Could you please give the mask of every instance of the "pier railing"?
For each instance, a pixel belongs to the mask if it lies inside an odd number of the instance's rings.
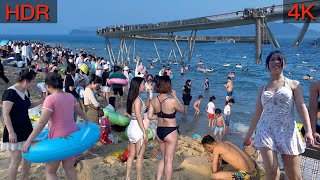
[[[202,17],[190,19],[156,23],[154,24],[149,23],[149,24],[124,25],[120,25],[97,29],[97,35],[105,35],[119,33],[121,34],[127,32],[131,32],[130,34],[135,32],[137,33],[133,35],[142,34],[137,32],[147,30],[166,29],[170,28],[171,29],[176,29],[177,31],[183,27],[188,26],[186,27],[197,26],[206,25],[214,23],[220,23],[232,20],[240,20],[244,19],[249,15],[251,11],[253,12],[261,12],[261,14],[272,15],[278,14],[276,15],[282,14],[283,6],[279,5],[277,6],[258,8],[257,10],[253,11],[255,9],[245,9],[244,11],[240,11],[222,14]]]

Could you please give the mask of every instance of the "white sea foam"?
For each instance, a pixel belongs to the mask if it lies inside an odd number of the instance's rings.
[[[237,133],[246,134],[249,128],[250,127],[240,122],[232,122],[230,123],[229,132],[232,133]]]

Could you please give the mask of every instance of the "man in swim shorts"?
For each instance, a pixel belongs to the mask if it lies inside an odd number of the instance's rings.
[[[254,162],[245,152],[235,145],[230,142],[226,141],[222,142],[216,142],[214,138],[209,135],[205,135],[202,139],[201,143],[206,151],[212,153],[212,157],[208,157],[208,161],[212,163],[212,169],[213,173],[211,177],[213,179],[223,179],[244,180],[250,180],[254,179],[257,173],[256,166]],[[220,170],[221,163],[219,163],[220,160],[224,161],[232,166],[237,171],[226,171]]]

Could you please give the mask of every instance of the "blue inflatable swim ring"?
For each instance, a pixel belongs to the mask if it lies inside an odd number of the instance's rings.
[[[96,144],[99,139],[100,133],[100,129],[97,125],[93,123],[86,124],[83,122],[79,122],[81,123],[77,123],[79,130],[67,136],[63,137],[50,139],[46,139],[42,141],[33,143],[29,149],[28,154],[22,153],[22,155],[27,161],[35,163],[42,163],[55,161],[59,160],[63,160],[81,153],[87,150],[91,147]],[[48,138],[49,129],[48,129],[41,132],[36,139],[45,137]]]

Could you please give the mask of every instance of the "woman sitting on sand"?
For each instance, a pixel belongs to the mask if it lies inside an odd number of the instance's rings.
[[[3,93],[2,97],[3,105],[2,104],[4,123],[5,125],[3,133],[3,142],[1,145],[1,151],[9,150],[10,152],[11,160],[8,171],[8,180],[16,180],[17,171],[22,158],[22,179],[28,179],[31,164],[27,161],[21,157],[21,149],[26,140],[33,130],[31,122],[28,115],[28,109],[32,108],[37,106],[43,102],[43,99],[37,102],[31,103],[30,100],[30,95],[28,89],[34,86],[36,76],[35,72],[27,68],[20,71],[17,83],[10,87]]]
[[[172,90],[171,81],[168,76],[161,76],[156,83],[155,90],[156,93],[160,93],[159,95],[151,100],[148,112],[148,119],[158,119],[157,139],[161,152],[162,159],[159,162],[157,172],[157,179],[161,179],[164,172],[166,179],[171,179],[173,171],[173,163],[174,153],[177,145],[179,132],[175,117],[177,111],[184,112],[184,108],[180,102],[174,90]],[[169,97],[169,94],[171,94],[172,98]]]
[[[82,111],[80,106],[76,99],[70,93],[66,93],[62,91],[63,85],[63,79],[58,75],[53,73],[49,73],[45,79],[46,88],[51,95],[47,96],[43,104],[40,120],[39,121],[24,145],[21,152],[28,153],[28,149],[33,141],[39,134],[43,129],[49,120],[50,127],[49,132],[49,139],[60,137],[64,137],[79,130],[75,123],[73,119],[74,110],[84,119],[88,122],[90,122],[83,111]],[[76,157],[75,156],[62,160],[46,163],[46,179],[58,179],[57,175],[56,173],[59,167],[61,162],[66,173],[67,179],[76,179],[77,175],[75,169],[74,164]]]
[[[137,156],[136,167],[137,175],[136,179],[140,180],[142,179],[143,165],[143,157],[145,150],[145,144],[147,143],[148,139],[145,129],[145,126],[143,122],[145,112],[147,107],[144,102],[139,95],[145,91],[145,86],[144,79],[140,77],[134,77],[130,84],[130,88],[128,93],[127,106],[126,108],[127,112],[130,116],[131,121],[130,122],[127,133],[128,133],[129,142],[130,154],[127,160],[126,179],[129,180],[133,161],[136,155]],[[149,99],[147,97],[147,102]]]

